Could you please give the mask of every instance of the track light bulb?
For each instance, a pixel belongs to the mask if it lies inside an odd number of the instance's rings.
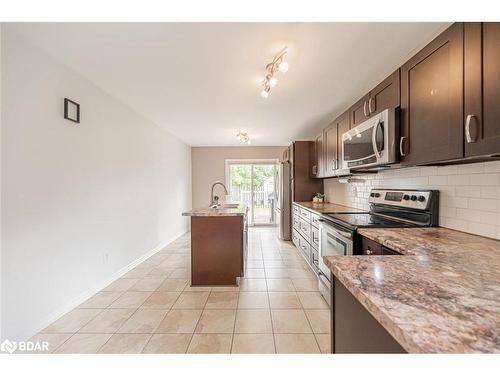
[[[287,62],[282,62],[280,63],[278,68],[280,72],[285,73],[287,72],[289,67]]]

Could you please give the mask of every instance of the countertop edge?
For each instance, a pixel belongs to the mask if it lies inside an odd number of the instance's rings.
[[[242,216],[243,217],[247,215],[248,207],[242,204],[237,207],[229,208],[230,207],[224,208],[211,208],[207,207],[197,208],[184,212],[180,215],[187,217],[224,217],[233,216],[233,217]]]
[[[392,250],[396,251],[402,255],[407,255],[412,256],[419,255],[414,252],[410,251],[406,248],[392,241],[388,241],[385,239],[381,238],[368,229],[360,228],[357,231],[358,234],[369,239],[389,248]]]
[[[324,212],[318,210],[314,207],[310,207],[305,204],[307,203],[313,205],[317,205],[317,207],[316,208],[320,208],[325,206],[326,205],[332,205],[345,207],[349,211],[357,211],[362,212],[363,210],[353,207],[342,204],[331,202],[320,203],[306,202],[297,202],[293,201],[291,205],[295,204],[301,207],[302,208],[312,212],[320,215],[324,213]]]

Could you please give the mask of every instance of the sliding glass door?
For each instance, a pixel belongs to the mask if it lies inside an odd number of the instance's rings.
[[[277,161],[251,161],[239,160],[237,161],[226,161],[226,179],[232,201],[242,202],[249,207],[249,225],[276,225],[275,209],[277,202],[276,180],[277,166]]]

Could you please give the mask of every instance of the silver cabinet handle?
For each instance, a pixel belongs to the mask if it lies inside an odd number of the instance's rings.
[[[400,150],[400,155],[402,156],[406,156],[406,153],[404,153],[403,148],[403,143],[406,138],[407,137],[401,137],[400,140],[399,148]]]
[[[367,105],[367,101],[365,101],[363,105],[363,112],[366,118],[367,117],[368,117]]]
[[[466,121],[465,130],[467,143],[475,143],[476,141],[476,139],[472,139],[470,132],[470,125],[472,118],[474,118],[477,116],[469,114],[466,119]]]
[[[373,111],[372,108],[372,102],[375,103],[375,101],[371,96],[368,102],[368,108],[369,114],[371,114],[376,111],[375,110],[376,108],[374,107]]]

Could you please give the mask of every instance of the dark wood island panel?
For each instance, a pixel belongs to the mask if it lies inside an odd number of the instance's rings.
[[[191,221],[191,286],[218,285],[237,285],[237,277],[243,276],[244,262],[244,216],[192,216]]]

